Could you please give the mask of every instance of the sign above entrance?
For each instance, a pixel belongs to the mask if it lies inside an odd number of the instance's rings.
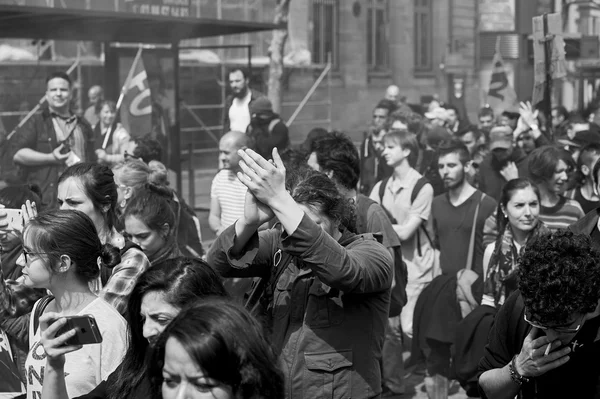
[[[478,0],[479,4],[479,22],[480,31],[485,32],[513,32],[516,28],[515,23],[516,19],[515,8],[515,0]]]
[[[190,0],[126,0],[127,11],[139,14],[154,15],[158,16],[171,17],[186,18],[191,16],[190,9]]]

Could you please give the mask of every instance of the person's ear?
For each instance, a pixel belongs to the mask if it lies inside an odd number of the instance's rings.
[[[581,173],[586,177],[590,175],[590,168],[586,165],[582,165],[581,169]]]
[[[129,199],[131,198],[133,193],[133,189],[131,187],[127,186],[125,189],[124,197],[125,199]]]
[[[333,178],[333,171],[329,170],[328,170],[324,172],[327,177],[331,179]]]
[[[62,273],[66,273],[70,268],[72,266],[72,262],[71,258],[67,255],[61,255],[58,267],[58,272]]]
[[[168,223],[164,223],[162,227],[161,228],[161,235],[166,239],[168,238],[170,230],[170,227]]]

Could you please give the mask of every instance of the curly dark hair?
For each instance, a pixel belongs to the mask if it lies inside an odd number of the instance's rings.
[[[307,166],[291,172],[286,179],[286,186],[295,201],[300,204],[316,208],[334,222],[338,222],[340,231],[345,228],[356,234],[356,215],[354,203],[342,196],[331,179],[324,174],[313,170]]]
[[[343,187],[349,190],[355,189],[358,183],[360,175],[360,157],[357,148],[349,137],[341,132],[334,131],[326,133],[314,141],[312,149],[316,154],[317,161],[323,172],[331,171],[333,175],[334,180]]]
[[[598,305],[600,297],[600,252],[592,246],[591,239],[588,235],[574,233],[567,230],[560,230],[555,232],[540,236],[531,240],[525,248],[520,260],[519,271],[519,288],[523,297],[525,306],[531,315],[532,319],[542,324],[564,324],[576,313],[588,313],[594,311]]]

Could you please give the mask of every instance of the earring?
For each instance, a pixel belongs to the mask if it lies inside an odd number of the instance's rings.
[[[125,208],[126,204],[126,199],[123,199],[120,203],[120,207],[123,208]]]

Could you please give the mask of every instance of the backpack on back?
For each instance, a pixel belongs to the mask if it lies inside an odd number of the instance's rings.
[[[401,247],[399,246],[393,247],[394,257],[394,280],[395,284],[391,292],[389,315],[391,318],[399,315],[403,307],[407,302],[406,286],[407,282],[408,272],[406,263],[403,261]],[[367,218],[368,210],[373,204],[377,204],[377,202],[365,196],[364,196],[362,201],[357,201],[357,231],[359,234],[368,233],[367,228]],[[389,217],[391,216],[385,209],[383,206],[381,206]]]
[[[423,187],[427,184],[431,184],[426,177],[422,176],[417,181],[411,193],[410,202],[412,206],[412,202],[413,203]],[[379,202],[390,218],[393,224],[396,224],[397,222],[389,210],[386,209],[383,204],[383,199],[389,178],[385,178],[387,179],[382,180],[379,189]],[[433,245],[433,241],[424,223],[421,223],[416,233],[417,243],[417,247],[418,255],[422,257],[421,246],[421,241],[419,231],[422,231],[425,235],[429,242]]]

